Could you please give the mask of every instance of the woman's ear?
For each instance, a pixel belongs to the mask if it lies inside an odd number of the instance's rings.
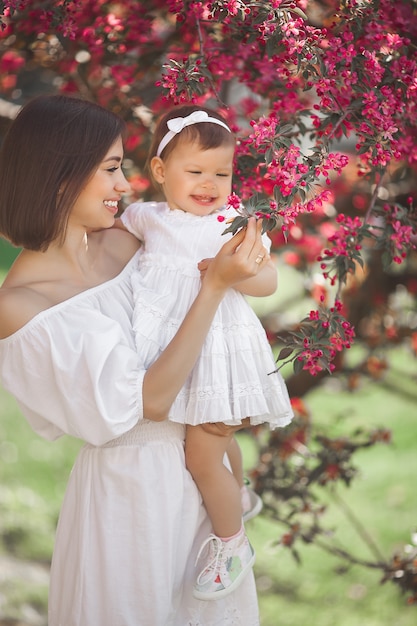
[[[151,159],[150,166],[151,172],[154,179],[158,184],[162,184],[165,179],[165,168],[163,160],[159,157],[156,156]]]

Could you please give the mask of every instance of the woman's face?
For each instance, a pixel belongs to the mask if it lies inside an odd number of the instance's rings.
[[[111,147],[98,167],[86,184],[79,195],[73,207],[69,217],[68,226],[80,226],[86,231],[112,227],[118,210],[118,204],[124,194],[130,191],[130,185],[126,179],[121,168],[123,156],[123,146],[121,136]]]

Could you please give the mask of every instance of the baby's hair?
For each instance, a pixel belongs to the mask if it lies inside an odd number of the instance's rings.
[[[167,160],[179,142],[197,143],[200,149],[205,150],[213,149],[225,145],[235,145],[236,141],[235,135],[222,126],[215,123],[202,122],[191,124],[183,128],[176,136],[172,138],[162,151],[160,156],[163,161]],[[152,159],[156,156],[161,141],[168,131],[167,121],[179,117],[185,118],[197,111],[204,111],[211,117],[215,118],[227,125],[227,121],[217,112],[207,107],[196,105],[184,105],[175,107],[166,113],[158,120],[153,137],[146,165],[146,168],[152,177],[150,164]]]
[[[125,122],[118,116],[94,103],[78,98],[61,95],[43,95],[31,100],[21,110],[7,131],[0,152],[0,233],[13,244],[28,249],[45,251],[52,242],[62,243],[65,236],[69,215],[77,198],[115,141],[125,133]]]

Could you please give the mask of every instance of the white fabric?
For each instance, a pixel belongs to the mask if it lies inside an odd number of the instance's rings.
[[[249,416],[253,425],[267,422],[273,428],[286,425],[292,420],[293,414],[285,383],[280,373],[273,373],[276,367],[272,351],[261,323],[243,295],[235,290],[229,290],[217,311],[199,358],[188,379],[173,405],[169,416],[172,421],[194,425],[207,422],[223,422],[227,424],[240,424],[243,419]],[[135,302],[133,322],[137,345],[144,358],[145,368],[153,362],[173,337],[200,288],[201,279],[197,265],[200,260],[213,257],[230,236],[224,236],[225,224],[217,219],[220,214],[227,219],[235,216],[236,212],[231,208],[203,217],[177,210],[170,210],[166,203],[148,202],[131,204],[121,216],[127,229],[144,242],[144,251],[139,270],[131,273]],[[269,251],[270,239],[264,234],[264,245]]]
[[[139,252],[117,278],[80,294],[38,315],[21,330],[0,342],[0,379],[4,387],[16,397],[23,412],[36,432],[49,440],[66,433],[82,438],[87,442],[79,454],[69,480],[59,520],[52,563],[49,603],[49,626],[259,626],[259,620],[254,580],[251,572],[238,590],[225,599],[214,602],[203,602],[192,599],[192,587],[196,575],[195,560],[200,545],[211,530],[198,490],[184,464],[184,426],[169,422],[153,423],[143,418],[141,394],[144,366],[137,354],[131,324],[133,312],[131,278],[141,257]]]

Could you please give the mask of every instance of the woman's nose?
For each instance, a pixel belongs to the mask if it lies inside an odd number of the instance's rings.
[[[120,192],[125,193],[131,191],[131,186],[127,179],[126,178],[123,172],[121,172],[121,176],[117,181],[115,185],[115,189]]]

